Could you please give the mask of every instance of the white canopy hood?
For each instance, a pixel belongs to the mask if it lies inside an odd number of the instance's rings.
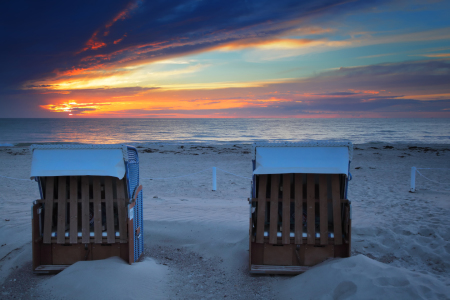
[[[32,157],[31,178],[47,176],[82,176],[86,175],[97,176],[110,176],[122,179],[125,174],[125,161],[127,161],[127,150],[125,145],[31,145]]]
[[[284,143],[255,143],[253,147],[253,153],[256,164],[253,174],[276,174],[299,173],[330,174],[344,174],[348,176],[349,163],[352,157],[353,147],[352,142],[326,142]]]

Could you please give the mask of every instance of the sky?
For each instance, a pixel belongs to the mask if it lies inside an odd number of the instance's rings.
[[[450,118],[450,1],[395,0],[318,0],[314,1],[268,0],[211,0],[55,1],[3,1],[0,6],[0,118],[253,118]]]

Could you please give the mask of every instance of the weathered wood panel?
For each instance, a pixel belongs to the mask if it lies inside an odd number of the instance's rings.
[[[290,193],[291,189],[290,188],[290,174],[284,174],[283,177],[283,191],[282,214],[282,243],[285,244],[290,244],[290,203],[291,197]]]
[[[57,201],[58,205],[58,209],[57,230],[57,243],[60,244],[64,244],[65,242],[66,217],[66,212],[67,214],[66,207],[67,200],[66,193],[66,178],[65,176],[61,176],[59,177],[58,178],[58,197]]]
[[[43,239],[43,243],[50,244],[51,242],[52,219],[53,217],[53,209],[54,193],[53,195],[54,187],[54,177],[47,177],[45,183],[45,199],[44,224]]]
[[[301,174],[294,174],[295,196],[295,244],[302,244],[303,242],[303,237],[302,239],[303,231],[303,175]]]
[[[258,197],[257,210],[258,208],[257,214],[256,227],[257,225],[256,232],[256,243],[263,243],[264,241],[264,227],[265,223],[266,205],[266,193],[267,179],[267,175],[260,175],[259,178],[259,186]]]
[[[333,174],[331,178],[332,194],[333,211],[334,235],[334,240],[336,245],[341,245],[342,243],[342,232],[341,211],[340,188],[339,179],[339,175],[335,174]]]
[[[105,177],[105,195],[106,217],[107,240],[108,243],[114,243],[115,241],[114,215],[113,197],[113,193],[112,178],[108,176],[109,177]]]
[[[124,181],[122,180],[116,179],[117,195],[118,220],[119,224],[119,232],[121,241],[125,241],[127,237],[127,210],[125,200],[126,196],[125,194]]]
[[[320,244],[323,245],[327,245],[328,243],[328,195],[327,190],[328,192],[327,179],[327,175],[323,174],[322,173],[319,177],[319,198],[320,228]]]
[[[94,231],[95,243],[102,243],[102,219],[101,198],[101,188],[100,177],[96,176],[93,179],[93,185],[94,217]]]
[[[269,243],[272,244],[276,244],[277,242],[277,237],[278,215],[278,210],[279,182],[279,175],[277,174],[272,174],[271,177],[271,188],[270,209],[270,213],[269,236]]]
[[[70,229],[69,231],[70,243],[73,244],[77,243],[78,239],[78,183],[77,179],[79,179],[75,176],[71,176],[73,177],[70,177]]]
[[[314,174],[307,174],[307,244],[314,245],[315,243],[315,179]]]
[[[90,214],[89,203],[90,203],[89,198],[89,177],[87,176],[82,176],[81,179],[81,204],[82,208],[81,212],[82,216],[82,243],[87,244],[85,243],[89,243],[90,237],[90,217],[89,219]]]

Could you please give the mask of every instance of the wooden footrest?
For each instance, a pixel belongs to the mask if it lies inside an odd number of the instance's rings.
[[[312,267],[302,266],[287,266],[265,265],[251,265],[250,273],[253,274],[299,274],[305,272],[311,268]]]
[[[34,271],[34,273],[43,274],[52,274],[59,273],[71,265],[40,265],[42,266],[38,266]]]

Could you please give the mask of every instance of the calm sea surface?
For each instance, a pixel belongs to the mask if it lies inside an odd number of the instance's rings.
[[[0,145],[27,143],[42,143],[57,142],[105,144],[114,143],[126,143],[133,144],[149,142],[176,143],[206,143],[210,144],[231,143],[249,143],[257,141],[294,141],[317,140],[349,140],[357,144],[373,142],[396,143],[429,143],[450,144],[450,119],[0,119]]]

